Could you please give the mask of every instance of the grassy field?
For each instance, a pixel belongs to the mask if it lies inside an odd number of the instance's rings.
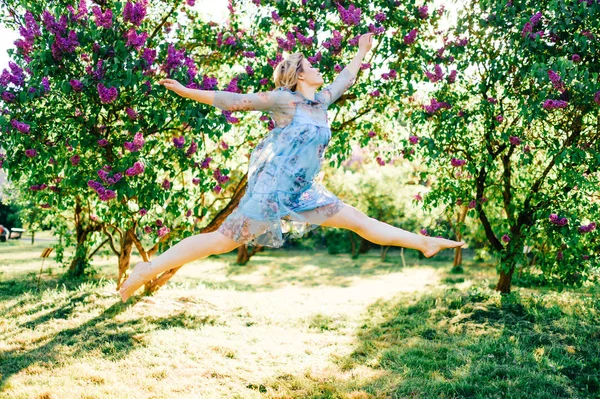
[[[497,279],[493,266],[465,261],[465,274],[451,274],[450,250],[431,259],[420,260],[407,250],[407,265],[403,268],[399,253],[390,251],[387,262],[380,261],[377,249],[356,259],[319,252],[268,249],[255,255],[246,266],[235,266],[235,252],[186,264],[168,284],[152,296],[141,298],[139,292],[123,305],[115,289],[116,259],[106,254],[92,261],[99,277],[91,281],[65,281],[60,278],[64,270],[51,259],[44,264],[39,290],[36,285],[41,264],[40,253],[48,243],[0,242],[0,398],[12,398],[500,398],[600,398],[600,297],[596,286],[557,293],[548,288],[513,287],[513,294],[504,298],[493,290]]]

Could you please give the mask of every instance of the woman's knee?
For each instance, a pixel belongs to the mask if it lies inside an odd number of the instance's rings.
[[[344,204],[344,208],[336,215],[332,219],[328,220],[326,226],[337,227],[343,228],[351,230],[355,232],[364,231],[368,226],[371,220],[371,218],[353,206],[348,204]]]

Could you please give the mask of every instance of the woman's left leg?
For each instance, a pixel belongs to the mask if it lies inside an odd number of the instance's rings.
[[[427,257],[433,256],[443,249],[458,247],[466,244],[462,241],[459,242],[447,239],[424,236],[406,231],[370,217],[354,207],[345,203],[339,212],[320,225],[325,226],[343,228],[353,231],[367,240],[380,245],[405,247],[419,250]]]

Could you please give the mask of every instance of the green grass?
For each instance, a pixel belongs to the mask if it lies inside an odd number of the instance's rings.
[[[407,265],[404,269],[398,252],[389,252],[387,262],[380,261],[377,249],[354,260],[348,255],[331,255],[321,252],[267,249],[255,255],[246,266],[235,266],[235,252],[193,262],[181,268],[168,284],[152,296],[142,298],[140,292],[123,305],[115,290],[116,259],[105,251],[93,260],[96,279],[69,281],[60,278],[64,270],[50,258],[45,262],[38,289],[37,280],[41,264],[39,255],[47,243],[10,242],[0,244],[0,398],[442,398],[600,398],[600,297],[596,286],[587,285],[578,290],[553,291],[550,287],[514,287],[511,295],[503,297],[493,290],[497,279],[493,266],[465,261],[465,273],[451,274],[451,252],[423,261],[407,250]],[[135,252],[132,263],[140,259]]]

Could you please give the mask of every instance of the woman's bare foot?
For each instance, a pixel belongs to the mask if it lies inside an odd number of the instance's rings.
[[[140,287],[146,282],[150,280],[154,277],[154,273],[151,268],[151,262],[140,262],[135,265],[133,270],[126,280],[124,282],[119,292],[124,304],[130,296]]]
[[[440,251],[445,249],[459,247],[465,245],[464,241],[459,242],[442,238],[433,237],[429,237],[426,244],[426,248],[422,252],[424,256],[428,258],[433,256]]]

